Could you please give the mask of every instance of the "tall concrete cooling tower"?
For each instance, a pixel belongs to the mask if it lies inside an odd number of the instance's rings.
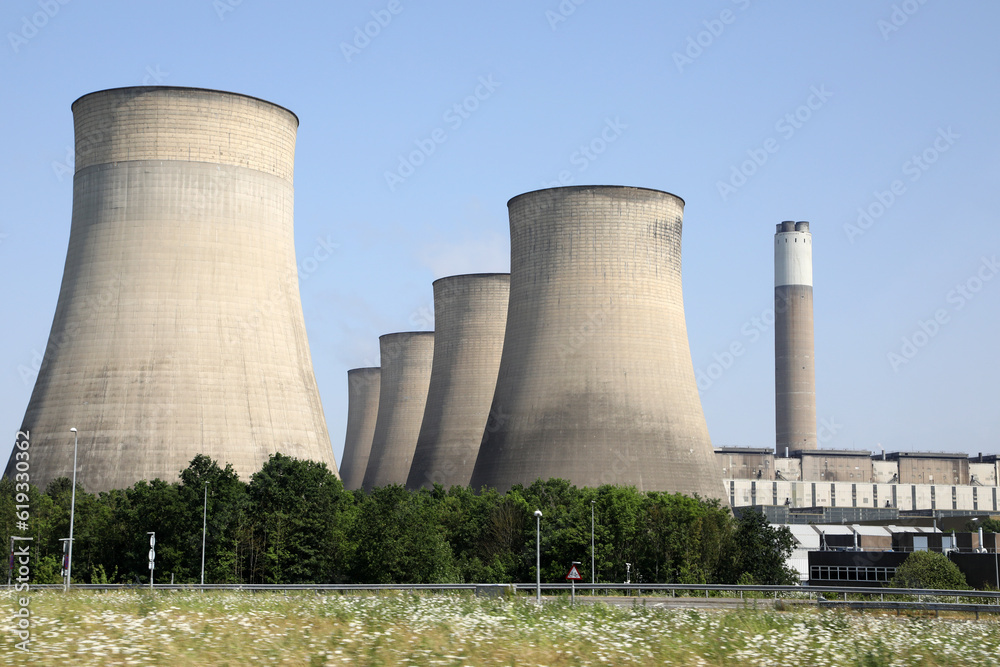
[[[479,274],[445,277],[434,282],[435,331],[433,365],[427,402],[407,483],[408,488],[432,487],[435,482],[446,487],[468,485],[488,419],[502,353],[510,284],[510,274]]]
[[[341,463],[340,476],[346,489],[351,490],[361,489],[369,458],[376,423],[379,400],[381,369],[376,367],[348,370],[349,397],[348,414],[345,445]]]
[[[434,332],[404,332],[380,336],[381,376],[377,419],[368,464],[363,480],[363,487],[366,491],[392,484],[405,484],[412,461],[428,395],[434,348]]]
[[[142,479],[174,480],[196,454],[206,454],[224,466],[228,461],[245,481],[275,452],[323,462],[337,471],[313,371],[299,295],[293,239],[293,158],[298,119],[290,111],[259,99],[218,91],[168,87],[142,87],[107,90],[86,95],[73,104],[76,145],[72,224],[62,284],[46,351],[22,426],[31,436],[31,481],[43,486],[57,476],[71,477],[74,442],[69,428],[79,429],[78,480],[89,492],[126,487]]]
[[[777,451],[817,449],[814,350],[812,264],[812,240],[808,222],[786,221],[778,224],[775,236],[775,369],[776,441]]]
[[[560,476],[579,486],[597,486],[606,483],[725,499],[699,397],[688,344],[681,288],[681,240],[683,200],[668,193],[633,187],[585,186],[548,189],[519,195],[508,202],[511,233],[511,287],[506,333],[491,415],[471,481],[473,488],[488,486],[503,490],[514,484]]]

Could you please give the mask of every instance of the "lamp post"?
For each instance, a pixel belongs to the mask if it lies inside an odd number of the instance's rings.
[[[542,516],[542,512],[539,510],[535,510],[534,515],[536,518],[536,603],[541,604],[540,583],[540,520]]]
[[[69,430],[74,434],[74,447],[73,468],[71,498],[71,510],[68,559],[64,591],[69,591],[71,577],[73,542],[75,511],[75,496],[77,465],[78,437],[78,430],[74,427]]]
[[[209,483],[205,481],[204,490],[203,526],[202,554],[201,565],[201,586],[204,586],[205,558],[205,551],[207,528],[207,488]]]
[[[591,558],[592,562],[591,566],[592,580],[592,584],[596,584],[595,556],[594,519],[595,500],[591,500],[592,517],[591,518]]]

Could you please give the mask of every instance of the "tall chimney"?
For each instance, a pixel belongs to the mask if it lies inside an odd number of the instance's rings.
[[[777,225],[775,237],[775,371],[776,449],[788,447],[792,450],[817,449],[815,390],[813,311],[812,240],[808,222],[785,221]]]

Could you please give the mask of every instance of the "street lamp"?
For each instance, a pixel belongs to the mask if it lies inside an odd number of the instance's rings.
[[[70,523],[69,546],[67,567],[64,591],[68,592],[70,584],[71,578],[72,557],[75,511],[75,497],[77,464],[78,438],[78,430],[74,427],[69,430],[74,434],[74,449],[73,468],[71,498],[71,512]]]
[[[592,517],[591,518],[591,556],[592,564],[591,568],[592,576],[592,584],[596,584],[595,555],[594,523],[594,513],[595,501],[591,500]]]
[[[201,569],[201,586],[204,586],[205,558],[205,549],[207,529],[207,488],[210,483],[205,481],[204,490],[203,528],[202,554]]]
[[[539,510],[535,510],[534,515],[536,518],[536,601],[539,605],[541,603],[540,584],[540,520],[542,516],[542,512]]]

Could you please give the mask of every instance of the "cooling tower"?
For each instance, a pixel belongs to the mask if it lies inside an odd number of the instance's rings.
[[[468,485],[488,418],[502,352],[510,283],[509,274],[480,274],[445,277],[434,282],[435,329],[433,363],[427,402],[412,463],[406,483],[408,488],[432,487],[435,482],[447,487]]]
[[[380,339],[381,375],[377,419],[367,467],[363,480],[363,489],[368,490],[392,484],[405,484],[412,461],[425,407],[429,386],[434,348],[434,332],[404,332],[382,335]]]
[[[606,483],[725,499],[700,401],[690,355],[682,300],[681,247],[683,200],[668,193],[633,187],[584,186],[549,189],[519,195],[508,202],[511,233],[511,283],[506,333],[491,414],[471,480],[473,488],[488,486],[503,490],[513,485],[557,476],[590,488]]]
[[[79,429],[78,481],[90,492],[125,487],[144,479],[174,480],[196,454],[206,454],[247,480],[275,452],[322,462],[337,471],[316,383],[300,304],[293,237],[293,157],[298,120],[292,112],[260,99],[218,91],[168,87],[110,89],[81,97],[73,104],[76,144],[72,223],[63,278],[48,344],[22,426],[31,433],[31,481],[42,486],[55,477],[71,477],[74,443],[69,428]]]
[[[817,448],[815,393],[814,346],[811,234],[808,222],[786,221],[778,224],[775,236],[775,372],[776,438],[777,451],[783,452],[787,446],[791,451]]]
[[[381,369],[376,367],[348,370],[349,398],[346,439],[341,463],[340,476],[346,489],[351,490],[361,489],[368,462],[376,423],[379,400]]]

